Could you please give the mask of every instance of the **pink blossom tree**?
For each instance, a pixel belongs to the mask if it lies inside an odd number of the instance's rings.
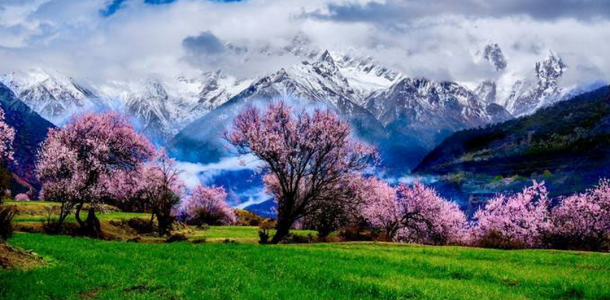
[[[135,170],[154,154],[154,148],[146,138],[136,132],[128,120],[122,115],[115,113],[87,113],[75,117],[64,128],[50,129],[47,140],[43,144],[39,154],[37,170],[38,177],[43,184],[43,196],[50,200],[62,202],[62,212],[70,212],[74,206],[76,219],[86,233],[95,236],[102,236],[100,224],[95,214],[95,209],[103,202],[118,173]],[[88,218],[84,221],[79,217],[85,203],[89,204]]]
[[[303,226],[316,230],[319,238],[325,238],[331,233],[342,228],[357,225],[360,220],[360,211],[364,198],[362,197],[364,188],[366,183],[366,179],[359,175],[343,176],[333,189],[336,198],[332,201],[327,201],[311,214],[301,219]]]
[[[4,190],[8,188],[10,184],[11,173],[3,167],[7,167],[7,162],[13,160],[13,144],[15,136],[15,130],[5,122],[5,117],[4,112],[0,107],[0,189]],[[8,196],[10,198],[10,191]]]
[[[553,247],[558,248],[592,250],[600,250],[610,247],[610,182],[607,180],[600,180],[599,184],[594,188],[584,193],[578,194],[562,199],[560,204],[553,209],[551,215],[551,221],[552,225],[547,234],[547,241]]]
[[[404,215],[402,221],[403,228],[399,234],[399,239],[407,241],[428,244],[440,245],[461,243],[466,233],[466,226],[467,224],[465,215],[456,203],[446,200],[439,196],[435,190],[420,183],[415,183],[412,187],[402,184],[397,187],[398,199],[402,199]]]
[[[28,195],[24,193],[20,193],[16,195],[15,198],[16,201],[30,201],[30,199]]]
[[[409,242],[440,245],[461,243],[466,233],[466,217],[457,204],[446,200],[440,197],[435,190],[417,182],[412,186],[401,184],[394,188],[387,183],[371,177],[365,191],[367,200],[363,212],[372,226],[383,229],[388,240],[398,240]]]
[[[391,241],[395,239],[398,232],[402,227],[402,220],[405,213],[403,204],[398,197],[396,189],[384,181],[371,177],[366,183],[362,195],[365,200],[364,204],[361,210],[363,217],[375,228],[381,229],[385,234],[387,240]]]
[[[472,234],[477,242],[486,246],[509,248],[518,247],[542,247],[542,235],[549,227],[550,210],[549,205],[548,194],[544,182],[540,183],[534,181],[533,186],[524,188],[522,192],[511,196],[499,195],[492,199],[482,208],[475,213],[474,218],[476,222],[473,227]]]
[[[181,210],[187,223],[201,225],[205,224],[212,225],[233,225],[236,221],[236,214],[226,201],[227,195],[223,187],[206,187],[198,185],[193,191],[191,196],[183,200],[180,210]]]
[[[226,136],[229,142],[242,154],[251,153],[261,160],[267,173],[265,181],[268,190],[272,193],[277,204],[278,220],[275,234],[271,242],[278,243],[286,236],[295,221],[314,213],[331,201],[342,201],[342,191],[335,188],[345,177],[360,173],[376,159],[376,151],[372,147],[352,140],[349,124],[343,121],[334,113],[328,110],[316,110],[311,114],[304,111],[296,113],[283,102],[271,104],[263,113],[253,107],[246,109],[235,118],[233,128]]]
[[[133,207],[139,207],[144,210],[151,212],[151,226],[155,219],[157,219],[158,231],[159,236],[167,235],[171,232],[175,219],[175,215],[174,211],[184,192],[185,186],[184,182],[179,178],[180,172],[175,165],[175,160],[168,157],[165,151],[161,150],[156,154],[154,159],[141,165],[136,169],[129,171],[125,171],[117,172],[114,178],[113,183],[108,192],[115,199],[121,202],[128,203]]]
[[[4,111],[0,107],[0,162],[4,163],[7,160],[13,160],[13,144],[15,136],[15,130],[10,126],[6,123]]]

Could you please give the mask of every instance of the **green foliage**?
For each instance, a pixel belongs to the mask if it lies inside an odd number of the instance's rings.
[[[494,182],[498,182],[503,180],[504,178],[503,176],[499,175],[496,176],[491,179],[492,184]]]
[[[63,236],[49,236],[34,234],[19,234],[11,240],[11,244],[24,249],[33,249],[49,262],[49,266],[25,271],[0,271],[0,300],[25,299],[308,299],[570,299],[609,299],[610,292],[610,256],[606,254],[574,252],[533,250],[506,251],[472,248],[416,246],[378,243],[324,244],[262,246],[252,243],[210,243],[195,245],[189,243],[153,244],[121,243]]]
[[[569,194],[575,191],[581,191],[594,185],[600,177],[610,171],[610,88],[608,86],[540,110],[531,115],[514,119],[498,124],[456,132],[446,139],[423,159],[413,172],[443,175],[459,172],[478,174],[510,176],[515,174],[535,178],[543,175],[548,184],[555,185],[554,196]]]

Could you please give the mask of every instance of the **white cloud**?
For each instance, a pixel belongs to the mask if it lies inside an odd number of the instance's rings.
[[[184,181],[188,188],[193,188],[200,184],[207,184],[215,177],[219,175],[223,172],[239,171],[244,170],[255,170],[259,169],[259,164],[256,158],[252,154],[247,155],[224,157],[218,162],[207,164],[202,164],[177,161],[176,164],[177,169],[182,171],[181,178]]]
[[[180,0],[168,5],[152,6],[138,0],[126,0],[123,8],[106,19],[99,13],[110,3],[105,0],[38,0],[16,1],[0,0],[0,73],[39,67],[59,70],[69,75],[102,83],[109,80],[138,80],[144,78],[174,78],[180,75],[195,76],[204,70],[222,67],[237,75],[247,76],[274,71],[295,62],[295,58],[271,59],[261,56],[253,56],[247,61],[230,51],[220,51],[211,56],[193,61],[184,45],[184,40],[207,32],[218,41],[255,48],[284,46],[298,33],[304,33],[317,45],[323,48],[351,48],[372,55],[385,64],[412,76],[426,76],[435,79],[450,79],[465,82],[476,82],[495,74],[488,65],[474,63],[474,54],[489,41],[497,42],[503,49],[509,63],[508,72],[522,75],[532,72],[534,63],[552,49],[563,57],[570,68],[564,80],[569,84],[610,78],[610,60],[605,53],[610,53],[610,21],[598,4],[575,8],[574,1],[560,1],[554,6],[548,1],[535,5],[530,1],[495,1],[487,6],[480,5],[481,1],[467,0],[431,4],[427,1],[411,0],[407,1],[253,0],[236,3],[223,3],[199,0]]]

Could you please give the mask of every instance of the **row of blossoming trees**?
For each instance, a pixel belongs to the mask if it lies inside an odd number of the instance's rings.
[[[304,111],[297,113],[280,101],[263,111],[253,107],[247,109],[235,118],[233,130],[227,133],[227,140],[242,154],[252,153],[264,163],[266,188],[277,202],[277,220],[276,233],[270,242],[278,243],[286,237],[294,224],[300,222],[316,229],[322,237],[339,228],[364,226],[382,232],[387,240],[443,245],[448,244],[466,244],[510,248],[521,247],[545,247],[599,249],[607,247],[610,236],[610,185],[606,180],[590,191],[563,199],[552,209],[544,184],[536,184],[513,196],[498,195],[475,214],[474,220],[469,221],[457,205],[442,198],[432,189],[421,184],[393,186],[366,173],[379,161],[375,149],[351,138],[350,126],[329,110],[316,110],[311,114]]]
[[[544,185],[537,183],[512,196],[498,195],[476,213],[470,222],[457,205],[440,197],[434,190],[419,183],[393,186],[371,175],[379,159],[375,148],[352,139],[350,126],[331,111],[321,110],[295,112],[283,102],[271,104],[264,112],[251,106],[235,117],[233,127],[226,135],[226,139],[239,153],[256,155],[262,163],[265,187],[277,203],[277,223],[271,243],[278,243],[284,240],[297,222],[316,230],[322,238],[339,229],[354,228],[373,230],[386,240],[442,245],[447,244],[477,245],[510,248],[521,247],[545,247],[595,249],[607,248],[610,235],[610,184],[603,180],[593,190],[565,198],[552,206]],[[174,162],[162,150],[158,150],[143,136],[137,133],[125,117],[115,113],[78,115],[65,127],[51,130],[39,153],[38,174],[43,186],[41,198],[62,203],[59,221],[59,227],[71,212],[85,233],[92,236],[102,236],[102,231],[96,213],[103,204],[113,204],[151,213],[151,224],[156,218],[159,235],[169,234],[176,219],[193,224],[233,224],[236,216],[226,202],[227,193],[221,188],[198,186],[187,195]],[[10,159],[13,130],[0,119],[0,154]],[[87,218],[80,217],[83,212],[87,213]]]
[[[130,122],[122,115],[115,113],[90,113],[77,116],[64,127],[50,130],[47,139],[43,144],[39,154],[37,170],[38,176],[43,185],[40,198],[62,203],[59,220],[56,226],[61,227],[67,216],[73,212],[84,234],[99,237],[103,235],[96,213],[104,203],[109,203],[151,213],[151,224],[156,218],[159,236],[170,233],[176,217],[181,217],[190,222],[204,221],[230,224],[235,219],[212,219],[209,215],[210,209],[226,212],[231,210],[225,200],[227,194],[220,188],[198,186],[190,196],[184,197],[185,187],[179,176],[174,160],[167,157],[163,150],[156,150],[144,136],[136,132]],[[80,214],[87,211],[87,217],[83,220]]]

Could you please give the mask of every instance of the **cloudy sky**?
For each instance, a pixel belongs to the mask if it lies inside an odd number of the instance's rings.
[[[489,42],[498,43],[507,57],[510,72],[521,73],[532,72],[534,63],[544,58],[550,50],[560,55],[569,67],[565,80],[576,83],[610,78],[610,0],[441,0],[437,1],[415,0],[256,0],[234,1],[186,0],[0,0],[0,73],[37,68],[58,70],[69,75],[97,81],[135,79],[154,77],[196,76],[203,71],[224,67],[246,77],[258,72],[271,72],[275,68],[294,62],[276,58],[271,61],[256,60],[243,64],[234,60],[235,52],[227,49],[227,43],[241,47],[256,48],[285,46],[297,35],[305,36],[318,47],[339,50],[350,49],[371,55],[381,62],[410,76],[425,76],[441,80],[447,79],[466,82],[475,81],[492,76],[494,71],[489,65],[477,63],[477,53]]]

